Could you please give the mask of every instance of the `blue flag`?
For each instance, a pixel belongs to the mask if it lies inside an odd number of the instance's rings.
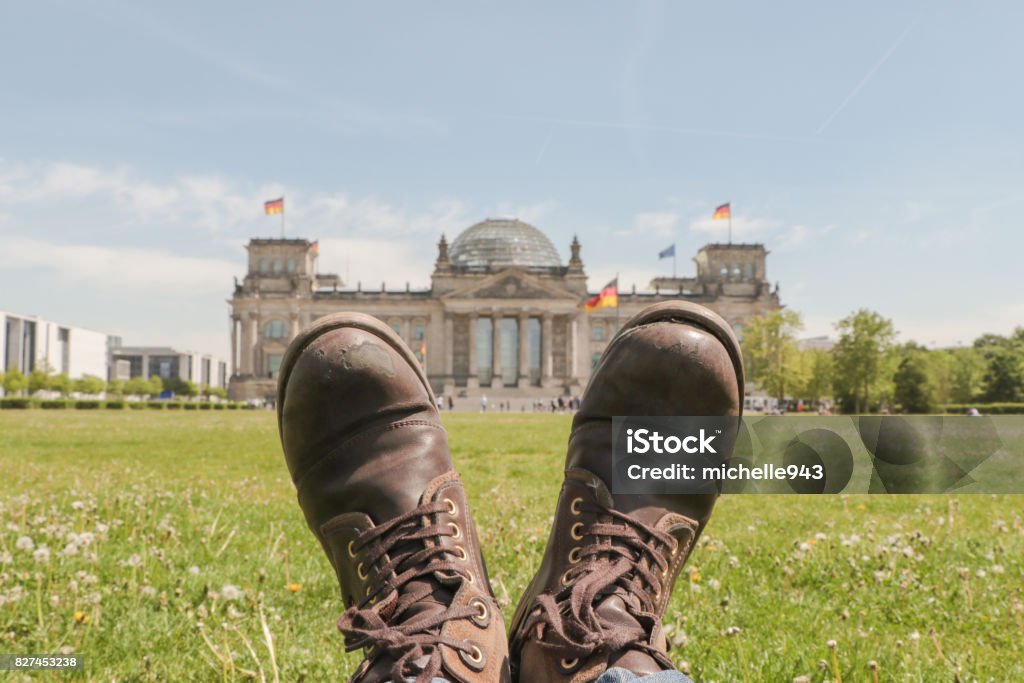
[[[666,258],[675,256],[675,244],[672,244],[671,246],[659,252],[659,260]]]

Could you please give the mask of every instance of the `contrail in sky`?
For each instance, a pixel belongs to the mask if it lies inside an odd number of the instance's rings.
[[[516,120],[541,122],[567,126],[605,128],[632,130],[641,130],[701,136],[706,136],[768,141],[801,142],[808,142],[821,143],[821,139],[809,136],[788,136],[755,134],[736,131],[726,131],[657,125],[624,123],[620,122],[573,119],[566,119],[537,116],[509,116],[505,118]]]
[[[875,74],[888,60],[896,50],[905,38],[917,24],[920,17],[920,15],[911,22],[897,38],[880,59],[866,74],[856,85],[839,105],[824,121],[818,128],[815,134],[820,135],[825,129],[843,110],[854,98],[858,93]]]

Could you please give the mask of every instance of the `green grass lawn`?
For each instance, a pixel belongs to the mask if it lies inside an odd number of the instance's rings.
[[[331,568],[304,523],[283,463],[273,413],[3,411],[0,422],[0,653],[75,652],[85,654],[89,680],[338,680],[352,671],[359,657],[345,654],[334,623],[342,610]],[[701,683],[735,681],[872,681],[871,661],[880,681],[1024,681],[1024,507],[1021,496],[725,496],[677,586],[668,615],[674,659]],[[559,484],[569,419],[563,416],[446,414],[456,464],[467,486],[497,596],[509,617],[542,553]]]

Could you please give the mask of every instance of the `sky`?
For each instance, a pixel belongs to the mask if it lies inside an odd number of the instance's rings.
[[[287,236],[320,239],[320,271],[339,273],[350,284],[426,287],[439,241],[487,217],[516,216],[544,230],[567,261],[572,235],[578,235],[592,291],[618,273],[624,289],[672,272],[658,252],[675,242],[680,275],[694,273],[692,258],[703,243],[726,240],[726,222],[709,220],[716,204],[732,202],[734,239],[768,246],[768,280],[779,283],[782,303],[803,315],[803,336],[835,335],[834,323],[860,307],[891,317],[901,338],[931,345],[968,344],[984,331],[1005,334],[1023,323],[1024,91],[1019,88],[1024,4],[1015,2],[576,2],[176,3],[38,2],[6,3],[0,34],[0,308],[120,335],[130,345],[165,345],[228,356],[228,300],[234,277],[244,276],[246,240],[280,235],[279,217],[263,215],[262,201],[285,195]]]

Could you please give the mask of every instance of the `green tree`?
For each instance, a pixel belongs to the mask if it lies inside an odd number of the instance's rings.
[[[16,368],[5,373],[3,387],[7,395],[15,395],[25,390],[28,386],[28,379]]]
[[[835,384],[839,392],[847,399],[846,403],[857,413],[869,411],[872,396],[879,398],[889,390],[892,374],[892,348],[896,334],[891,321],[872,311],[862,309],[839,321],[836,326],[839,333],[839,338],[835,348]]]
[[[119,379],[112,379],[107,384],[106,391],[108,395],[121,397],[124,393],[124,381]]]
[[[222,387],[208,387],[206,390],[206,395],[209,397],[216,397],[222,400],[227,399],[228,393],[226,389]]]
[[[990,402],[1015,402],[1024,400],[1024,349],[1015,344],[1008,344],[993,351],[988,360],[988,366],[984,376],[984,382],[985,386],[984,399]]]
[[[928,356],[929,352],[914,343],[909,343],[901,349],[899,363],[893,378],[894,393],[894,400],[905,411],[909,413],[931,413],[935,411],[935,400],[933,387],[930,381]]]
[[[806,369],[804,374],[805,382],[800,394],[805,398],[809,399],[815,403],[819,403],[824,399],[830,399],[833,394],[834,359],[831,353],[818,349],[808,349],[800,352],[802,366]]]
[[[75,390],[83,394],[94,395],[102,393],[106,387],[106,383],[102,378],[87,374],[74,382]]]
[[[73,389],[74,384],[70,377],[66,374],[61,374],[50,377],[47,388],[51,391],[58,392],[61,396],[66,397]]]
[[[970,403],[980,396],[983,390],[986,361],[978,349],[970,347],[950,349],[951,388],[950,401],[954,403]]]
[[[153,375],[148,380],[149,387],[147,393],[152,396],[158,396],[164,390],[165,386],[163,379],[158,375]]]
[[[35,368],[29,373],[28,380],[28,391],[31,396],[38,392],[47,389],[49,385],[51,376],[51,372],[47,364],[43,364]]]
[[[137,377],[131,378],[124,383],[123,390],[126,394],[136,396],[145,396],[150,394],[152,386],[150,381],[143,377],[139,376]]]
[[[797,391],[802,383],[801,372],[796,344],[796,334],[802,327],[801,316],[794,311],[780,310],[753,318],[746,326],[743,333],[746,368],[751,381],[755,382],[767,393],[777,398],[781,404],[789,393]]]

